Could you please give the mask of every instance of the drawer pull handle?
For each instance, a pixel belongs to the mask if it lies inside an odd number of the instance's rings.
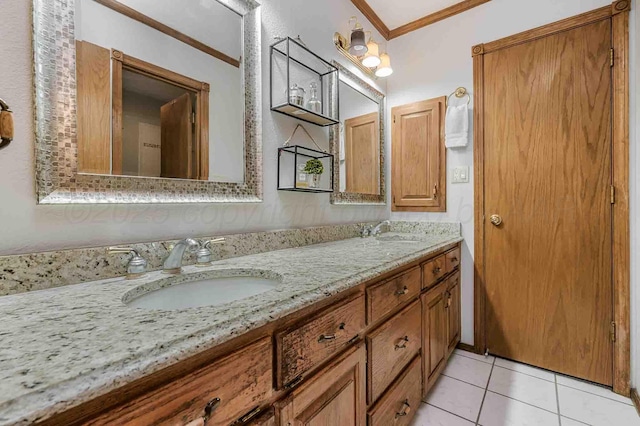
[[[331,335],[326,335],[322,334],[318,339],[318,342],[322,342],[331,340],[335,340],[336,339],[336,335],[335,334]]]
[[[409,341],[409,340],[408,336],[404,336],[404,337],[400,339],[401,344],[395,344],[395,350],[402,349],[406,348]]]
[[[408,287],[406,286],[404,286],[403,289],[399,290],[398,290],[394,293],[399,296],[404,295],[406,295],[409,291]]]
[[[411,409],[408,399],[405,399],[402,406],[402,410],[396,413],[395,417],[397,420],[397,418],[406,416],[410,413]]]
[[[336,334],[331,334],[327,335],[323,334],[319,336],[318,341],[319,342],[323,342],[327,341],[334,340],[337,338]],[[344,330],[346,325],[345,323],[340,323],[339,327],[337,328],[340,330]]]
[[[254,419],[257,415],[261,413],[262,409],[258,406],[237,420],[234,424],[245,424]]]
[[[458,260],[458,258],[454,256],[454,257],[451,258],[453,262],[457,262]]]
[[[203,418],[206,424],[207,421],[211,416],[213,412],[214,411],[218,408],[221,402],[221,399],[216,397],[209,401],[206,405],[204,411],[204,416]]]
[[[437,275],[441,272],[441,268],[439,267],[435,267],[433,270],[433,274],[436,275]]]

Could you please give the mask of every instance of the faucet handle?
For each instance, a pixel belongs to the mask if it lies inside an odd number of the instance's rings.
[[[211,245],[216,244],[221,244],[225,242],[225,238],[218,238],[211,240],[207,241],[203,244],[201,244],[201,248],[196,252],[196,266],[208,266],[212,263],[212,258]]]
[[[212,240],[207,241],[202,247],[209,248],[214,244],[221,244],[225,242],[225,238],[223,237],[219,238],[216,238]]]
[[[131,254],[132,256],[127,265],[127,274],[126,279],[135,279],[141,277],[146,271],[147,265],[147,261],[134,249],[130,247],[109,247],[107,251],[109,255],[110,254]]]
[[[110,254],[134,254],[132,253],[138,254],[136,250],[130,247],[108,247],[107,251],[109,255]]]

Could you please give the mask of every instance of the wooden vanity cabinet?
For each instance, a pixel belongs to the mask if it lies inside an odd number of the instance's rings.
[[[366,419],[365,383],[366,377],[366,351],[364,345],[360,344],[348,351],[297,388],[284,399],[276,403],[276,424],[283,426],[316,425],[357,426],[364,426]]]
[[[460,339],[460,246],[456,244],[349,290],[302,309],[201,354],[117,390],[41,422],[48,425],[122,425],[221,426],[225,425],[280,426],[310,425],[365,426],[409,425],[424,396],[432,387]]]

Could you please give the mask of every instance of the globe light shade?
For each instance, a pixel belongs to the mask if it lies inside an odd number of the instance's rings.
[[[364,58],[362,60],[363,65],[369,68],[374,68],[380,65],[381,61],[379,55],[379,45],[372,40],[371,39],[367,45],[368,51]]]
[[[352,30],[349,51],[349,53],[355,56],[362,56],[366,54],[368,50],[367,45],[365,41],[365,35],[364,31],[361,27],[357,27]]]
[[[375,72],[376,76],[381,77],[386,77],[390,76],[393,72],[391,65],[390,55],[384,53],[380,55],[380,64]]]

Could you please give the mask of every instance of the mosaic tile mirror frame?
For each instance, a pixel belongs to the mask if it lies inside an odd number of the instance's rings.
[[[170,203],[261,202],[263,195],[262,171],[261,110],[261,4],[253,0],[216,0],[242,17],[243,49],[240,67],[244,90],[244,181],[240,183],[194,180],[86,174],[78,174],[76,72],[75,26],[74,17],[76,0],[33,0],[33,28],[37,199],[40,204],[149,203]]]

